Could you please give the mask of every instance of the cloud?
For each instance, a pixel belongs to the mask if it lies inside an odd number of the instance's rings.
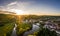
[[[6,5],[6,8],[11,9],[15,9],[26,10],[27,7],[33,3],[35,2],[27,2],[15,1],[16,2],[12,2]]]
[[[8,4],[4,6],[0,6],[1,9],[4,10],[8,10],[15,9],[24,10],[28,10],[26,8],[34,2],[25,2],[17,1],[13,1],[15,2],[8,3]]]
[[[13,2],[12,2],[7,5],[7,6],[11,6],[17,4],[17,1]]]

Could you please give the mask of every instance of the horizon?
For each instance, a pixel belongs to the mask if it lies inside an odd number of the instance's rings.
[[[17,15],[31,15],[42,16],[60,16],[60,15],[43,15],[39,14],[41,15],[37,14],[17,14],[14,12],[6,11],[0,10],[0,14],[6,14]],[[2,12],[1,13],[1,11],[2,11]]]

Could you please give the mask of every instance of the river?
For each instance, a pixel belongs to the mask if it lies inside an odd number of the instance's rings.
[[[40,28],[39,25],[41,24],[37,23],[35,24],[33,24],[32,29],[32,30],[25,32],[23,36],[29,36],[27,35],[32,34]]]
[[[39,25],[41,24],[37,23],[32,25],[32,30],[25,32],[23,36],[29,36],[27,35],[32,34],[39,29]],[[13,29],[11,36],[17,36],[16,31],[16,29],[17,25],[15,23],[15,27]]]
[[[17,36],[16,31],[16,29],[17,25],[15,23],[15,27],[13,29],[11,36]]]
[[[40,26],[39,28],[40,24],[38,23],[34,24],[32,24],[32,30],[30,30],[24,33],[23,36],[28,36],[29,34],[33,34],[35,31],[39,30]],[[15,23],[15,27],[13,29],[11,36],[17,36],[16,31],[16,29],[17,25]],[[58,32],[58,36],[60,36],[60,32],[56,31],[57,34]]]

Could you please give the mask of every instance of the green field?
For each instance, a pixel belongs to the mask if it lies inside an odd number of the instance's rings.
[[[13,23],[9,23],[7,24],[3,25],[5,26],[0,27],[0,36],[10,36],[13,29],[14,25]]]

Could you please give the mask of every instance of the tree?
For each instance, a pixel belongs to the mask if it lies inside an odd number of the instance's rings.
[[[42,28],[41,31],[40,29],[37,35],[38,36],[57,36],[57,33],[54,31],[50,31],[50,30],[46,28]]]

